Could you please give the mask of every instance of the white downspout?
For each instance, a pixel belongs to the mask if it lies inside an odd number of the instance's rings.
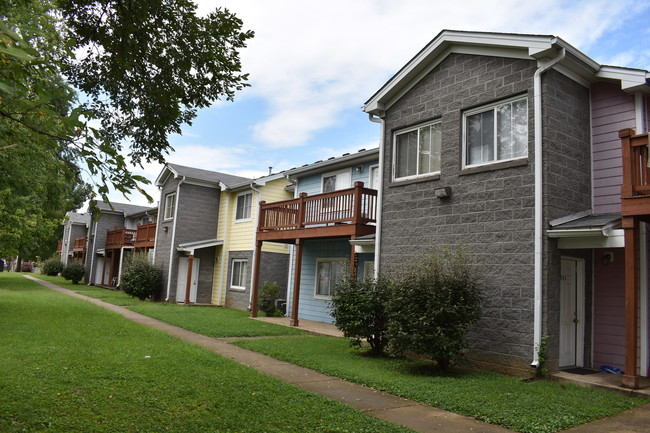
[[[640,339],[639,356],[640,354],[640,376],[648,376],[649,363],[648,332],[648,300],[647,237],[647,226],[645,222],[640,222],[639,257],[639,273],[640,301],[639,305],[640,315],[639,319]],[[641,134],[646,132],[645,124],[646,126],[644,96],[638,92],[635,95],[635,117],[636,121],[635,128],[637,134]]]
[[[168,276],[166,296],[165,301],[169,301],[170,290],[172,270],[173,266],[174,249],[175,235],[177,220],[180,198],[180,186],[185,182],[185,177],[184,175],[177,185],[175,200],[174,219],[172,229],[172,235],[170,248],[169,263]],[[163,212],[164,215],[164,209]]]
[[[69,219],[68,224],[68,238],[66,242],[65,253],[65,261],[64,265],[68,265],[69,255],[69,247],[71,238],[72,228],[73,226],[71,221]]]
[[[564,59],[566,52],[564,48],[560,48],[560,52],[557,57],[539,67],[534,74],[534,145],[535,159],[534,163],[535,179],[535,216],[534,245],[534,329],[533,360],[530,366],[535,367],[539,366],[538,350],[542,337],[542,329],[543,307],[542,303],[543,287],[543,176],[542,141],[543,136],[542,121],[542,74],[559,62]]]
[[[381,226],[382,219],[383,185],[384,157],[384,146],[385,120],[381,117],[374,117],[374,115],[369,113],[369,120],[380,124],[379,156],[379,168],[380,172],[378,176],[379,180],[377,188],[377,199],[376,222],[375,247],[374,256],[374,278],[377,279],[379,275],[380,263]]]
[[[260,208],[259,207],[259,202],[262,201],[262,197],[261,190],[255,187],[253,182],[251,182],[250,187],[254,192],[257,192],[257,200],[258,206],[257,212],[253,221],[254,225],[253,236],[253,245],[252,243],[253,250],[253,254],[254,254],[256,247],[256,230],[258,225]],[[252,286],[253,276],[255,272],[255,260],[253,255],[253,257],[251,268],[251,288],[249,296],[249,311],[252,305],[252,298],[253,290]],[[262,253],[261,248],[260,250],[260,256]]]
[[[228,240],[228,230],[230,223],[230,207],[231,195],[229,191],[225,191],[226,195],[226,207],[224,221],[224,238],[222,247],[221,258],[221,270],[219,288],[219,294],[218,305],[222,305],[225,304],[224,299],[224,283],[226,270],[225,265],[226,267],[227,252],[229,243]]]

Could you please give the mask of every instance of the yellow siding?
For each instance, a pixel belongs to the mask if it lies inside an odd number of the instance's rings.
[[[270,182],[269,182],[261,189],[262,193],[262,199],[268,203],[269,203],[292,199],[293,197],[293,193],[288,192],[284,189],[287,184],[287,180],[284,177]],[[262,247],[262,251],[288,254],[289,250],[285,244],[277,243],[265,242]]]
[[[226,263],[228,259],[227,254],[228,249],[227,246],[227,209],[229,208],[228,199],[229,193],[225,192],[221,192],[220,199],[217,239],[224,241],[224,245],[216,249],[213,279],[212,303],[218,305],[224,305],[226,293],[225,292],[225,280],[227,273]],[[223,251],[227,251],[224,258]],[[223,285],[224,289],[219,290]]]

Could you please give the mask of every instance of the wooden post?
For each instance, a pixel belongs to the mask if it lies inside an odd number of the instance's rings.
[[[350,260],[350,279],[356,279],[357,275],[358,259],[358,254],[356,253],[356,249],[355,245],[351,245]],[[354,235],[353,237],[350,239],[354,239]]]
[[[624,230],[625,244],[625,314],[626,318],[625,359],[625,373],[622,377],[622,387],[635,389],[639,388],[639,382],[637,358],[638,354],[637,346],[638,332],[638,317],[639,303],[638,299],[639,291],[639,221],[637,217],[622,217],[622,226]]]
[[[263,242],[261,241],[256,241],[256,245],[254,253],[254,268],[253,279],[251,287],[252,292],[251,305],[251,310],[250,317],[257,317],[258,309],[258,300],[259,292],[258,288],[259,284],[260,264],[261,258],[261,250]]]
[[[293,297],[292,304],[292,311],[290,323],[291,326],[299,326],[298,311],[299,306],[300,286],[301,273],[303,246],[303,239],[297,239],[296,242],[295,267],[294,272]]]
[[[362,191],[364,186],[363,182],[358,181],[354,183],[354,200],[353,207],[354,211],[353,218],[353,224],[360,224],[362,219],[362,212],[361,208],[362,202]]]
[[[189,253],[188,258],[188,263],[186,283],[186,287],[184,303],[187,306],[190,302],[191,287],[192,279],[192,271],[194,255]]]
[[[305,198],[309,194],[302,192],[299,196],[297,221],[296,222],[296,228],[301,228],[304,226],[305,220],[305,211],[306,213],[305,204]],[[296,241],[297,245],[298,241]]]
[[[623,169],[623,181],[621,194],[623,198],[633,197],[633,169],[631,145],[631,136],[634,135],[634,130],[628,128],[623,130],[619,131],[619,138],[621,138]]]
[[[102,286],[106,284],[104,282],[106,263],[108,259],[108,258],[107,254],[108,250],[105,250],[103,263],[101,279],[101,284]],[[92,270],[91,271],[92,273]]]
[[[111,250],[111,258],[109,274],[109,281],[108,283],[109,287],[113,287],[112,284],[113,280],[114,268],[114,260],[115,250]]]

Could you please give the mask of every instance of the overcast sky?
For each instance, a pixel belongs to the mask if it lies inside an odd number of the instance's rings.
[[[599,63],[650,70],[650,1],[608,0],[521,0],[465,0],[461,1],[415,0],[330,0],[324,1],[288,0],[198,0],[199,11],[204,14],[217,7],[227,8],[243,20],[245,29],[253,30],[256,36],[241,53],[244,71],[250,74],[250,87],[236,95],[234,103],[221,102],[200,111],[192,126],[183,127],[183,135],[169,137],[175,152],[167,158],[169,162],[249,177],[266,175],[270,166],[275,172],[364,148],[378,147],[379,125],[369,121],[360,108],[370,96],[443,29],[555,35],[565,40]],[[142,174],[154,181],[162,167],[151,163]],[[146,205],[146,200],[136,192],[132,196],[132,203]],[[156,201],[160,197],[154,186],[147,189]],[[111,197],[116,202],[126,201],[120,194]]]

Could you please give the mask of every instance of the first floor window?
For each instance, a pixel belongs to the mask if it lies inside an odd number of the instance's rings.
[[[248,193],[237,196],[236,211],[235,221],[251,220],[252,198],[252,193]]]
[[[315,292],[316,296],[325,297],[331,297],[334,293],[336,288],[336,284],[340,282],[345,276],[345,261],[342,259],[317,259],[316,288]]]
[[[490,106],[469,111],[464,114],[464,166],[476,165],[528,156],[528,107],[526,98],[518,98]]]
[[[441,130],[441,121],[431,123],[410,129],[397,132],[394,139],[395,146],[394,153],[394,179],[400,179],[440,172]]]
[[[175,202],[176,197],[176,193],[171,193],[165,196],[164,220],[171,219],[174,217],[176,203]]]
[[[231,283],[229,287],[239,289],[246,289],[247,259],[232,259],[231,278]]]

